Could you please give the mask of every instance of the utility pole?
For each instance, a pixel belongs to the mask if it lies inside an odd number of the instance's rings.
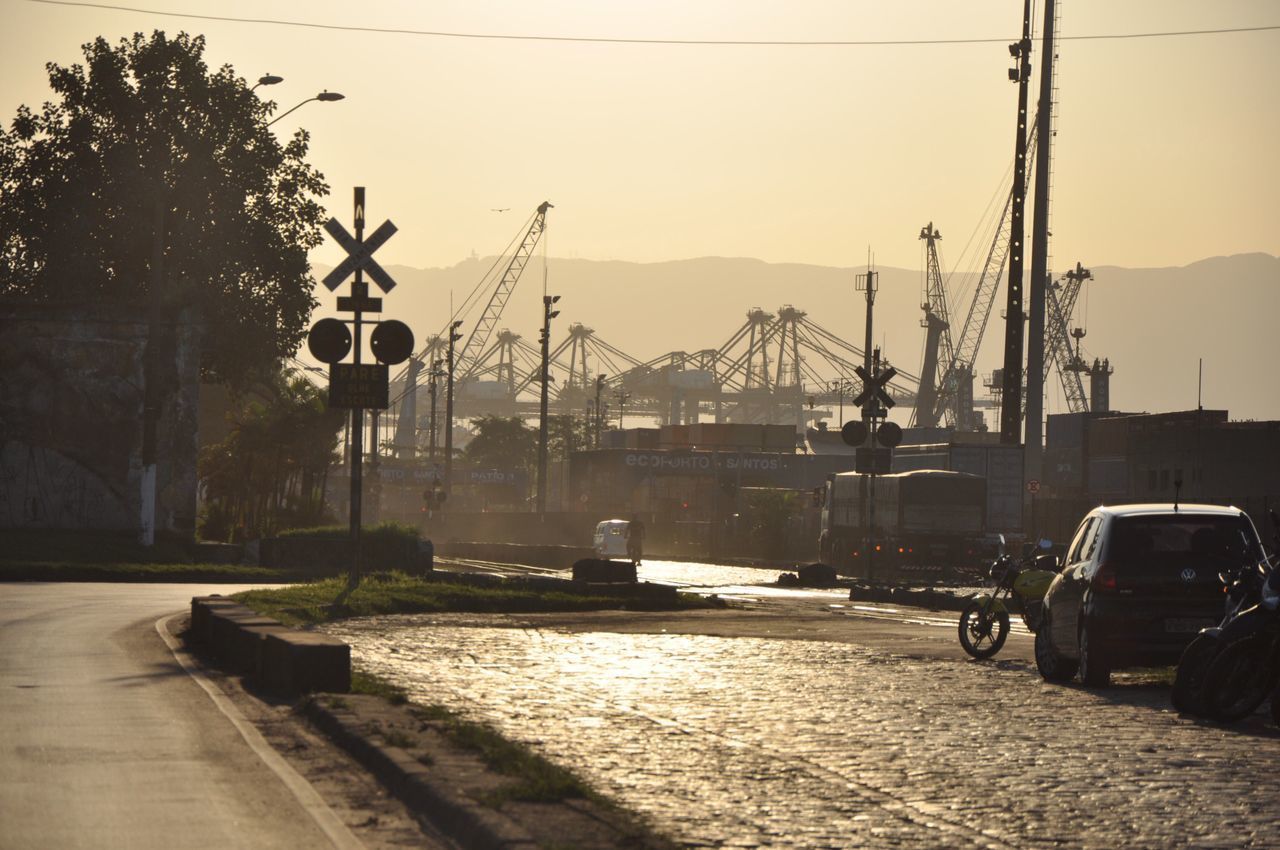
[[[540,407],[537,480],[536,510],[539,515],[545,514],[547,487],[548,445],[548,408],[550,376],[549,371],[549,345],[551,320],[559,315],[559,310],[552,310],[552,305],[560,300],[560,296],[543,295],[544,317],[541,331],[540,396]]]
[[[456,320],[450,324],[447,355],[446,402],[446,415],[444,447],[445,455],[445,484],[444,491],[447,497],[452,497],[453,430],[454,416],[455,343],[462,338],[462,334],[458,333],[458,328],[463,324],[462,320]]]
[[[865,291],[866,301],[865,339],[864,348],[864,368],[868,374],[872,373],[873,325],[873,313],[875,294],[878,289],[878,272],[873,270],[869,251],[868,258],[867,272],[862,275],[858,275],[856,287],[858,291]]]
[[[1018,111],[1015,144],[1014,180],[1010,224],[1009,269],[1006,310],[1006,327],[1001,399],[1001,443],[1016,445],[1021,442],[1024,313],[1023,292],[1026,177],[1026,150],[1028,91],[1031,68],[1030,64],[1032,0],[1024,0],[1024,17],[1021,41],[1009,45],[1010,54],[1018,63],[1017,67],[1009,70],[1009,79],[1018,84]]]
[[[429,422],[429,460],[433,465],[436,459],[437,441],[437,410],[438,378],[443,375],[441,368],[443,360],[436,359],[430,364],[429,379],[430,413]]]
[[[1027,387],[1025,437],[1025,478],[1038,481],[1042,476],[1043,420],[1045,337],[1045,303],[1050,274],[1048,267],[1048,222],[1050,198],[1053,74],[1055,27],[1055,0],[1044,0],[1039,97],[1037,125],[1034,219],[1033,225],[1030,282],[1030,315],[1028,327]]]
[[[618,389],[615,394],[619,407],[619,430],[623,429],[624,416],[625,412],[625,404],[632,394],[622,389]]]
[[[598,449],[600,445],[601,424],[603,420],[603,410],[601,404],[601,397],[606,377],[603,373],[596,376],[595,387],[595,417],[593,425],[593,447]]]

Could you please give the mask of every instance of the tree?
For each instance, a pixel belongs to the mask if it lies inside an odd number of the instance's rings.
[[[524,424],[520,417],[504,417],[493,415],[481,417],[472,421],[475,433],[463,452],[465,458],[478,468],[519,469],[527,471],[536,464],[538,432]]]
[[[207,328],[202,364],[207,378],[240,381],[254,368],[273,364],[296,351],[315,303],[307,251],[319,243],[323,210],[316,200],[329,192],[322,175],[305,162],[309,136],[301,129],[283,146],[265,125],[276,104],[260,100],[228,65],[211,74],[203,60],[205,39],[181,33],[171,40],[157,30],[149,38],[139,33],[112,48],[103,37],[83,46],[85,65],[47,65],[50,84],[60,101],[46,103],[39,112],[21,106],[9,129],[0,134],[0,295],[29,301],[124,302],[172,315],[181,307],[191,308]],[[153,272],[159,272],[161,291],[151,293]]]
[[[201,533],[205,539],[225,539],[240,528],[249,537],[265,536],[286,528],[321,524],[325,519],[324,494],[328,469],[334,462],[339,433],[345,420],[345,411],[328,408],[324,392],[293,370],[284,370],[243,394],[229,416],[233,429],[224,441],[207,447],[200,456],[199,473],[206,504]]]
[[[590,423],[586,418],[572,414],[557,414],[548,417],[548,456],[553,461],[566,460],[572,451],[580,451],[590,448],[590,442],[593,431]]]

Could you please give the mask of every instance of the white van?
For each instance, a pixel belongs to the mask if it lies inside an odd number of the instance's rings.
[[[624,559],[628,557],[626,532],[629,525],[629,521],[615,519],[598,522],[593,537],[593,547],[597,557],[604,559],[619,558]]]

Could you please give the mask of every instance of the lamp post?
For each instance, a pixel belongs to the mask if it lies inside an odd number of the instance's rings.
[[[267,74],[260,78],[250,89],[252,91],[261,86],[268,86],[277,84],[283,82],[283,78],[279,76]]]
[[[548,440],[548,405],[550,377],[549,372],[549,344],[551,320],[559,315],[559,310],[552,310],[552,305],[560,300],[560,296],[543,295],[544,319],[541,331],[541,354],[540,377],[541,382],[538,457],[538,473],[536,503],[536,510],[539,515],[544,514],[547,488]]]
[[[447,496],[452,496],[453,427],[454,417],[454,388],[455,344],[463,335],[458,332],[458,328],[463,324],[462,320],[456,320],[450,325],[447,355],[446,401],[445,458],[445,492]]]
[[[304,100],[280,115],[268,122],[266,126],[271,126],[307,103],[314,101],[330,102],[342,100],[346,97],[339,93],[326,90],[310,98]]]

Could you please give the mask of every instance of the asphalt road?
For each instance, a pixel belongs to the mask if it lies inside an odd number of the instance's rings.
[[[187,607],[193,594],[236,592],[240,587],[184,585],[0,583],[0,848],[275,848],[359,846],[309,785],[279,766],[278,757],[255,746],[201,686],[186,671],[156,633],[156,619]]]

